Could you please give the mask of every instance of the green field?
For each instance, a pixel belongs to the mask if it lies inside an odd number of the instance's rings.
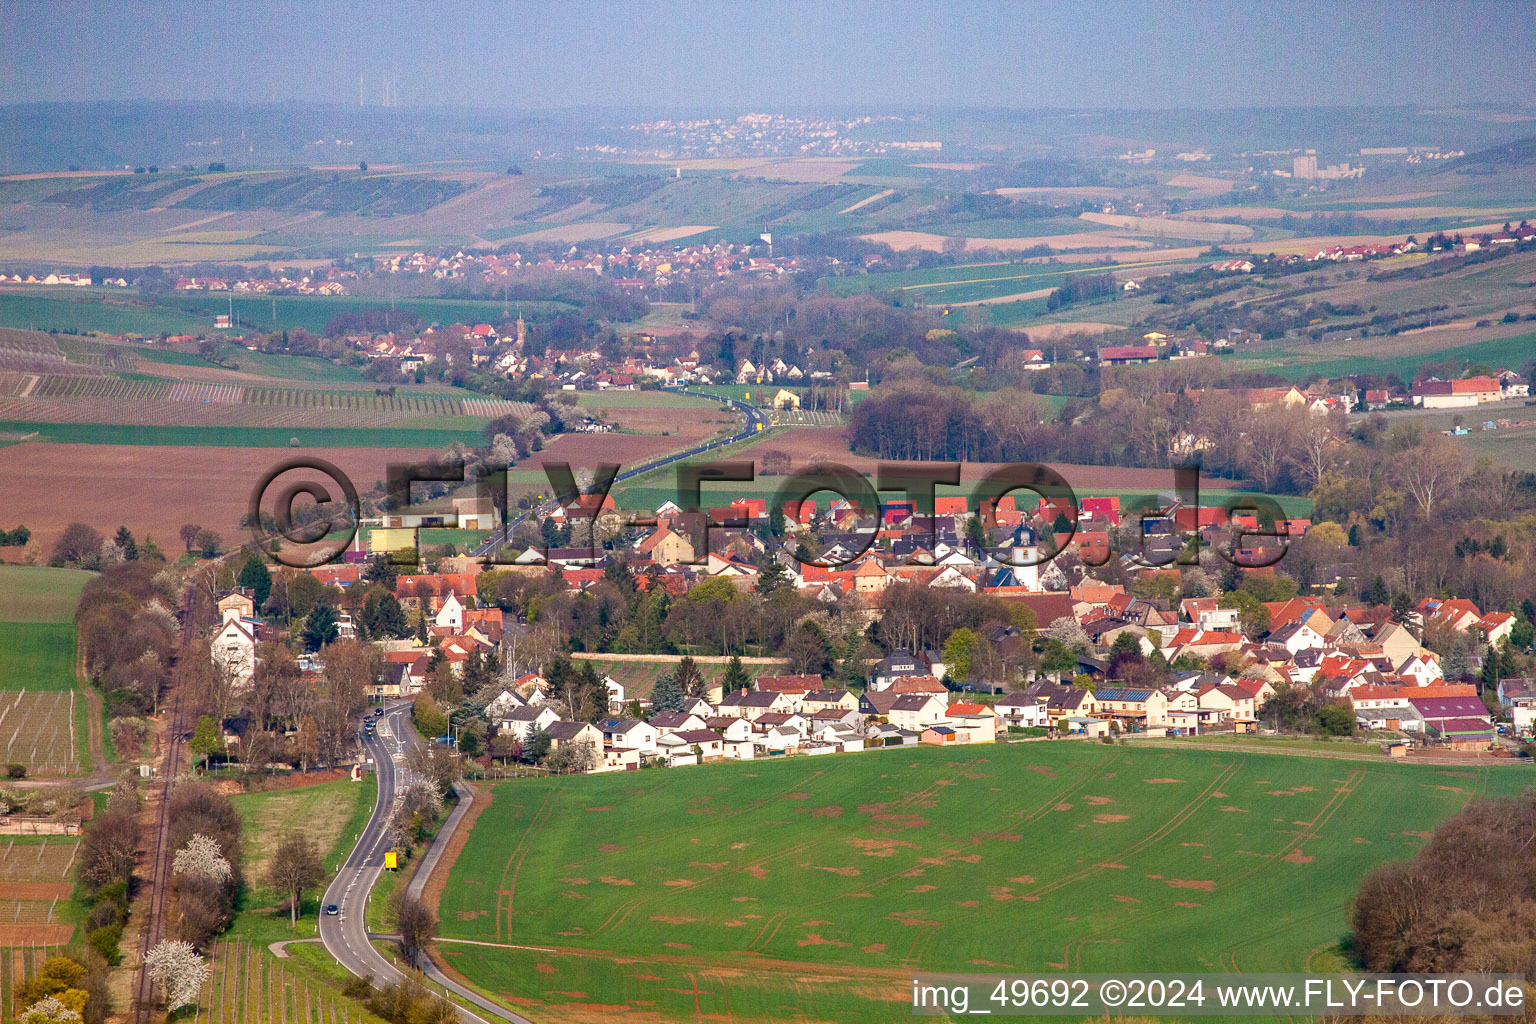
[[[1248,350],[1229,358],[1248,369],[1262,369],[1288,380],[1300,382],[1318,376],[1329,378],[1362,374],[1396,374],[1405,382],[1413,379],[1422,365],[1429,362],[1460,362],[1468,364],[1486,364],[1494,368],[1511,368],[1518,372],[1536,351],[1536,332],[1511,337],[1488,340],[1465,345],[1387,356],[1354,355],[1334,357],[1319,345],[1315,351],[1300,347]],[[1382,344],[1390,343],[1390,339],[1382,338]]]
[[[38,440],[62,443],[105,445],[288,448],[294,438],[299,442],[298,448],[444,448],[456,440],[468,446],[484,443],[483,433],[475,429],[318,428],[274,427],[133,425],[0,421],[0,432],[39,433]]]
[[[590,777],[511,781],[495,785],[443,892],[441,935],[509,946],[438,944],[444,961],[483,988],[543,1020],[591,1020],[597,1009],[627,1004],[648,1020],[721,1013],[735,1020],[803,1019],[848,1022],[905,1020],[911,971],[1301,971],[1320,953],[1331,954],[1347,931],[1348,904],[1360,878],[1375,863],[1411,856],[1434,825],[1476,796],[1515,793],[1534,778],[1525,767],[1444,768],[1207,749],[1165,750],[1060,742],[941,749],[924,748]]]
[[[429,546],[455,545],[462,550],[474,548],[483,542],[491,532],[487,530],[475,530],[444,528],[421,528],[418,533],[418,542],[422,547]]]
[[[619,391],[576,392],[576,404],[583,408],[648,408],[697,410],[711,408],[719,408],[717,404],[691,396],[669,391],[654,390]]]
[[[76,686],[74,612],[81,592],[94,574],[74,570],[0,564],[0,690],[68,691]]]
[[[193,333],[212,329],[212,318],[201,318],[162,307],[130,303],[126,295],[119,295],[114,302],[97,295],[60,294],[65,289],[50,289],[47,294],[6,292],[0,295],[0,327],[43,330],[57,329],[69,333],[143,334],[148,335]]]
[[[0,690],[65,691],[75,688],[75,626],[69,622],[0,622]]]
[[[914,969],[995,974],[1001,970],[1300,970],[1341,941],[1355,884],[1374,863],[1413,855],[1427,832],[1478,794],[1512,794],[1532,781],[1525,768],[1444,769],[1211,749],[1138,749],[1071,742],[946,749],[925,748],[582,778],[510,781],[496,785],[441,898],[442,936],[519,946],[515,949],[438,943],[444,960],[480,986],[543,1019],[591,1019],[594,1008],[626,1003],[665,1019],[711,1012],[737,1019],[896,1021],[912,1013],[900,1000]]]
[[[1054,287],[1074,275],[1103,273],[1115,270],[1151,270],[1179,266],[1195,262],[1184,260],[1152,260],[1141,262],[1118,264],[1000,263],[973,264],[908,271],[826,278],[821,282],[832,294],[847,295],[870,291],[880,292],[893,291],[912,299],[919,299],[928,305],[996,299],[1000,297]]]
[[[314,900],[318,899],[319,887],[308,897],[309,916],[301,915],[298,931],[290,931],[286,912],[278,906],[287,897],[267,886],[264,877],[267,860],[287,833],[304,832],[315,843],[329,878],[352,847],[355,835],[364,827],[372,810],[377,790],[370,776],[359,782],[342,779],[294,788],[240,793],[231,798],[245,822],[244,869],[248,882],[233,935],[280,938],[301,937],[315,934]]]
[[[334,296],[231,296],[227,293],[179,292],[147,298],[129,289],[51,289],[7,291],[0,295],[0,327],[155,336],[162,334],[217,333],[213,327],[213,316],[233,311],[240,325],[265,332],[301,328],[313,334],[323,333],[328,323],[338,315],[380,309],[414,313],[427,323],[502,321],[508,308],[503,302],[484,300]],[[559,302],[521,302],[517,309],[532,320],[575,307]]]
[[[0,565],[0,622],[68,623],[73,621],[74,611],[84,586],[93,578],[93,574],[78,570],[16,565]],[[19,549],[0,549],[0,554],[15,552],[19,553]]]
[[[1520,472],[1536,472],[1536,428],[1522,427],[1495,431],[1476,430],[1453,439],[1470,449],[1474,456],[1488,456],[1497,464]]]
[[[6,714],[0,721],[0,735],[5,758],[45,772],[72,772],[91,765],[88,738],[90,707],[80,686],[75,673],[77,644],[74,614],[81,591],[94,575],[81,571],[28,566],[0,565],[0,689]]]

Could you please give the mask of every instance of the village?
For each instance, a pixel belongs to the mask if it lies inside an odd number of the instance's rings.
[[[343,563],[308,569],[338,607],[336,635],[372,639],[383,669],[370,690],[374,700],[458,702],[487,740],[469,750],[488,772],[511,761],[558,766],[558,770],[603,772],[716,761],[860,751],[912,744],[969,744],[1042,738],[1174,738],[1298,730],[1297,708],[1306,708],[1328,735],[1367,734],[1400,757],[1422,749],[1508,756],[1503,740],[1531,735],[1536,718],[1536,680],[1499,677],[1499,651],[1529,641],[1530,625],[1508,612],[1482,612],[1471,601],[1427,599],[1409,608],[1354,600],[1341,592],[1263,600],[1265,587],[1220,591],[1187,555],[1190,544],[1220,550],[1230,573],[1278,582],[1271,566],[1313,526],[1303,518],[1262,525],[1252,512],[1185,506],[1167,494],[1155,510],[1128,511],[1117,497],[1085,497],[1074,511],[1059,498],[1023,507],[1010,496],[975,510],[962,498],[937,498],[931,515],[918,515],[911,502],[891,502],[867,514],[848,499],[791,503],[780,511],[787,544],[775,551],[763,541],[780,521],[763,499],[744,498],[700,514],[665,502],[638,528],[607,498],[577,497],[549,515],[555,537],[592,538],[563,547],[531,547],[496,564],[468,556],[443,556],[430,573],[393,576],[389,591],[409,627],[401,638],[369,637],[358,605],[365,590],[374,609],[386,550],[354,550]],[[844,659],[835,674],[793,671],[795,659],[711,654],[609,654],[539,648],[527,613],[505,599],[508,577],[594,606],[616,582],[676,603],[698,596],[760,598],[781,590],[868,631],[923,591],[944,600],[991,597],[1001,611],[977,629],[961,626],[933,646],[891,647],[880,658]],[[219,601],[222,620],[211,642],[213,658],[239,681],[251,679],[263,644],[284,637],[238,589]],[[666,677],[642,695],[596,666],[629,662],[659,667]],[[601,684],[600,700],[573,716],[568,685],[549,678],[585,672]],[[1483,651],[1447,676],[1445,660],[1422,640],[1450,636]],[[382,543],[398,543],[407,519],[385,518]],[[461,499],[462,513],[494,518],[495,508]],[[324,648],[301,661],[306,673],[323,669]],[[1102,583],[1106,565],[1125,583]],[[1057,529],[1072,510],[1077,529]]]

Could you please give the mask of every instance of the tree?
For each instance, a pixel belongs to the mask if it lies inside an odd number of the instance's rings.
[[[441,812],[443,800],[440,787],[424,778],[415,778],[405,787],[390,823],[392,842],[399,846],[411,847],[429,834]]]
[[[53,564],[61,566],[92,567],[99,565],[103,540],[99,532],[84,523],[75,522],[68,525],[55,543],[51,560]]]
[[[188,747],[191,753],[206,763],[214,754],[224,754],[225,747],[220,728],[210,715],[201,715],[198,720]]]
[[[136,561],[139,557],[139,547],[132,534],[126,526],[120,526],[114,537],[114,543],[122,552],[125,561]]]
[[[651,696],[651,705],[653,713],[664,713],[681,711],[684,707],[685,695],[671,674],[659,677],[653,686]]]
[[[1040,664],[1041,671],[1048,674],[1060,676],[1075,673],[1078,663],[1077,654],[1063,642],[1054,638],[1047,638]]]
[[[401,940],[402,951],[411,966],[419,966],[427,945],[435,936],[437,925],[436,917],[424,902],[407,891],[402,892],[397,901],[397,922]]]
[[[698,669],[692,657],[683,656],[678,663],[675,675],[675,681],[685,696],[696,697],[702,697],[708,688],[707,682],[702,674]]]
[[[314,606],[307,617],[303,629],[303,638],[306,650],[315,651],[336,640],[339,635],[339,627],[336,609],[323,601]]]
[[[161,549],[148,533],[145,538],[139,553],[140,560],[148,561],[164,561],[165,557]]]
[[[1111,678],[1124,679],[1127,668],[1133,668],[1143,663],[1144,658],[1139,637],[1127,630],[1117,635],[1111,646],[1109,672]]]
[[[368,639],[382,639],[387,638],[402,639],[410,635],[410,627],[403,608],[394,594],[377,586],[369,593],[362,610],[360,623]]]
[[[185,524],[180,527],[178,532],[187,552],[191,553],[196,538],[203,528],[197,524]]]
[[[576,740],[561,745],[546,761],[546,766],[555,771],[578,773],[590,772],[599,761],[595,744],[590,740]]]
[[[1431,435],[1395,457],[1392,467],[1395,480],[1411,497],[1424,517],[1430,517],[1438,503],[1449,496],[1467,476],[1468,468],[1464,450],[1440,435]]]
[[[87,974],[86,968],[74,959],[64,956],[52,956],[47,959],[37,974],[24,980],[18,980],[14,987],[13,998],[17,1005],[33,1004],[52,999],[66,1011],[75,1013],[77,1021],[87,1002],[88,994],[83,987]],[[36,1019],[52,1018],[58,1012],[50,1005],[44,1008]]]
[[[1073,616],[1061,616],[1050,623],[1042,633],[1042,635],[1059,641],[1074,653],[1086,652],[1091,642],[1087,633]]]
[[[1318,727],[1322,734],[1333,736],[1346,736],[1353,735],[1357,726],[1357,719],[1352,706],[1340,703],[1328,703],[1317,710]]]
[[[378,555],[372,560],[364,571],[363,577],[367,582],[380,584],[387,588],[394,588],[398,576],[398,572],[389,555]]]
[[[299,756],[301,772],[307,772],[319,759],[322,746],[318,724],[312,715],[305,715],[299,721],[294,742],[295,753]]]
[[[82,1012],[72,1008],[57,996],[50,995],[38,1000],[30,1005],[15,1018],[18,1024],[79,1024],[83,1019]]]
[[[216,556],[223,543],[223,538],[219,533],[207,528],[199,529],[193,541],[193,546],[204,558],[212,558]]]
[[[295,616],[307,616],[316,605],[324,599],[325,589],[316,577],[306,572],[301,572],[289,578],[287,586],[287,596],[291,614]]]
[[[783,565],[776,559],[771,559],[761,572],[755,587],[755,592],[764,596],[771,594],[787,583],[788,579],[787,573]]]
[[[1471,801],[1459,814],[1442,822],[1411,860],[1389,861],[1372,870],[1361,882],[1352,909],[1352,951],[1371,972],[1527,972],[1536,948],[1536,916],[1532,912],[1530,880],[1536,876],[1536,850],[1531,841],[1536,796],[1529,790],[1519,796]]]
[[[1269,630],[1270,612],[1261,600],[1249,591],[1240,589],[1223,594],[1218,601],[1219,608],[1238,608],[1243,631],[1251,638],[1255,639]]]
[[[434,698],[430,694],[422,693],[415,698],[412,711],[413,724],[419,734],[426,738],[431,739],[446,735],[449,728],[449,721]]]
[[[160,985],[165,994],[167,1009],[174,1010],[195,1002],[208,974],[207,962],[189,942],[178,940],[162,940],[149,950],[145,957],[146,970],[153,983]]]
[[[205,878],[221,883],[230,880],[233,875],[232,865],[223,855],[217,842],[208,836],[199,833],[194,835],[182,848],[177,851],[173,860],[173,875],[191,878]]]
[[[552,745],[552,739],[543,728],[535,728],[528,735],[523,745],[523,759],[534,764],[542,763],[548,756]]]
[[[943,652],[948,678],[952,683],[961,684],[972,681],[977,662],[982,652],[982,644],[980,636],[967,626],[954,630],[944,645]]]
[[[254,606],[259,609],[267,602],[272,590],[272,579],[271,574],[264,562],[253,553],[245,562],[237,578],[238,587],[252,591]]]
[[[290,906],[290,926],[296,927],[297,916],[304,893],[324,881],[325,871],[315,844],[306,834],[292,831],[282,840],[267,867],[266,878],[268,884],[288,895]]]
[[[743,690],[751,688],[751,678],[746,671],[739,656],[733,655],[728,663],[725,671],[722,676],[721,681],[723,695],[727,695],[737,690]]]

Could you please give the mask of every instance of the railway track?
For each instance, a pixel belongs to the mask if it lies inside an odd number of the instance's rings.
[[[135,1024],[153,1024],[155,1010],[153,988],[145,960],[150,949],[165,936],[165,909],[172,856],[168,840],[170,824],[169,801],[172,786],[180,767],[186,731],[182,697],[178,694],[173,701],[166,737],[166,746],[161,765],[159,806],[156,813],[147,919],[143,928],[138,973],[135,983],[135,997],[132,1017]]]

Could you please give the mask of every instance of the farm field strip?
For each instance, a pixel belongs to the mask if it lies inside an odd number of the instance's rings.
[[[369,412],[320,407],[277,407],[212,403],[123,403],[86,399],[71,401],[0,398],[0,429],[26,434],[38,431],[45,439],[76,443],[123,444],[242,445],[252,447],[286,446],[294,435],[304,441],[304,433],[326,435],[335,432],[335,439],[320,442],[331,447],[365,446],[442,447],[456,439],[472,445],[485,442],[479,429],[485,421],[462,416],[419,427],[413,422],[421,417],[405,412]]]
[[[4,745],[0,761],[25,765],[31,771],[50,773],[70,772],[79,768],[74,732],[74,711],[76,696],[75,690],[31,691],[0,691],[0,740]]]
[[[276,958],[264,948],[253,947],[249,941],[239,940],[217,942],[210,955],[209,973],[190,1019],[193,1024],[361,1024],[378,1021],[373,1015],[315,979],[296,963]]]
[[[173,401],[237,404],[244,400],[246,389],[239,385],[178,381],[171,387],[167,397]]]
[[[248,404],[301,409],[323,409],[361,413],[398,413],[405,416],[424,415],[465,415],[465,400],[450,396],[404,395],[384,395],[353,391],[328,391],[274,387],[246,387],[245,400]]]
[[[580,1020],[583,1008],[623,1006],[661,1019],[718,1012],[738,1021],[779,1019],[790,1004],[817,1020],[896,1021],[911,1013],[895,995],[911,971],[1208,969],[1249,971],[1295,970],[1297,953],[1336,942],[1357,882],[1375,863],[1412,855],[1435,824],[1479,795],[1517,793],[1532,777],[1520,768],[1365,763],[1201,747],[1176,749],[1042,742],[892,749],[826,757],[730,763],[653,773],[498,782],[448,879],[438,915],[445,938],[493,942],[510,933],[524,949],[439,945],[444,964],[539,1019]],[[1256,914],[1272,924],[1255,931]]]
[[[135,380],[117,376],[77,374],[73,375],[49,374],[40,376],[36,384],[29,392],[32,397],[73,399],[85,397],[125,401],[152,401],[172,397],[172,388],[163,380]]]
[[[464,398],[462,402],[462,410],[465,415],[483,417],[489,419],[511,414],[525,419],[532,414],[534,408],[531,402],[516,402],[500,399],[476,398]]]
[[[69,883],[69,875],[78,853],[78,842],[73,839],[46,840],[42,842],[25,842],[18,844],[15,837],[0,837],[0,896],[7,895],[7,883]]]

